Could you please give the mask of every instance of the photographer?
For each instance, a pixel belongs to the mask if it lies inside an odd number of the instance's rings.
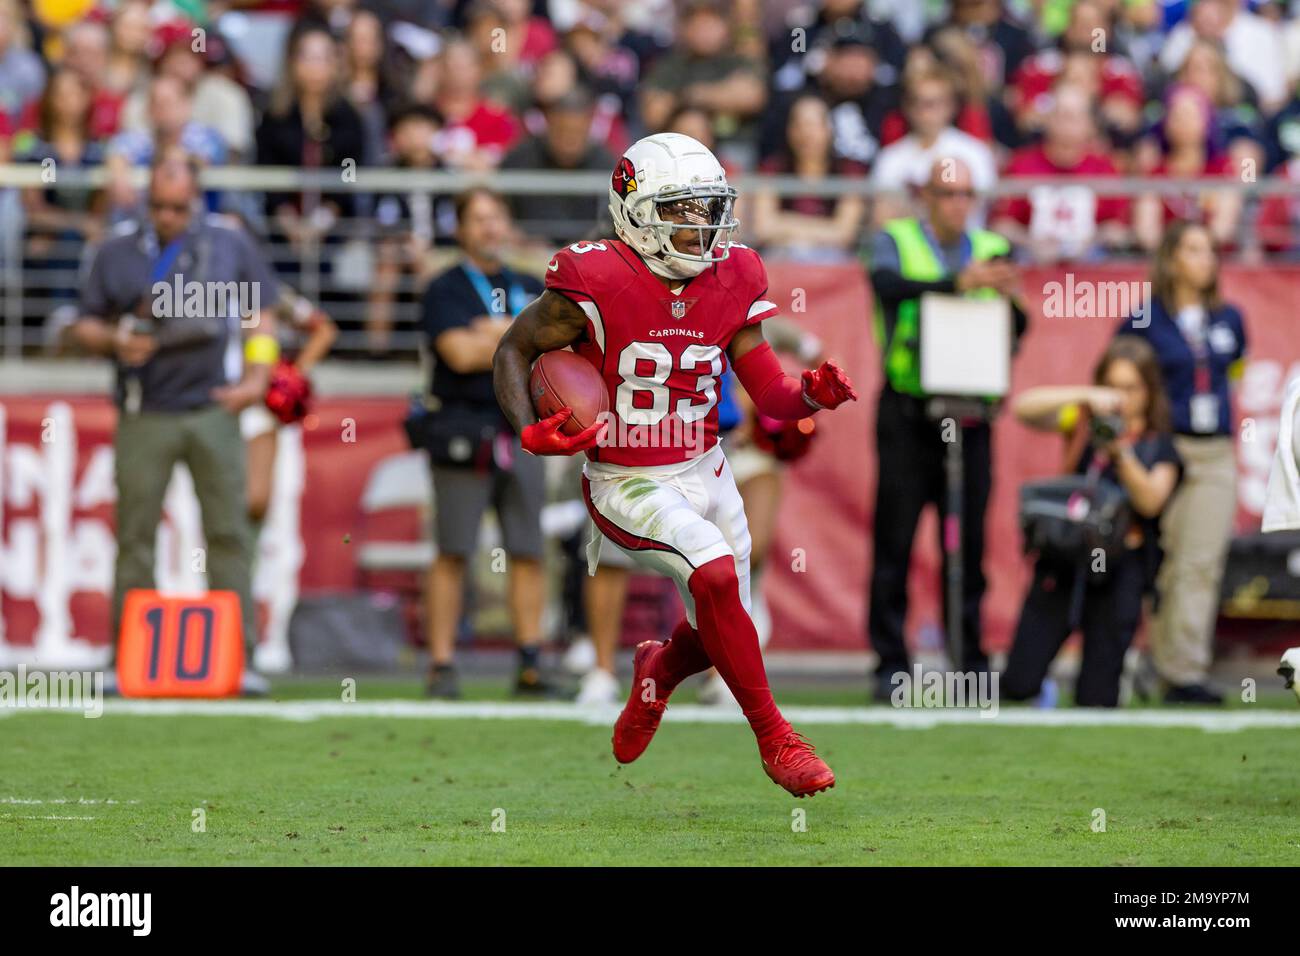
[[[428,577],[428,624],[432,661],[426,692],[433,697],[456,698],[460,692],[453,661],[456,630],[461,617],[466,566],[476,549],[481,521],[489,504],[495,511],[509,558],[509,608],[519,647],[519,668],[514,690],[519,695],[542,695],[550,691],[538,672],[542,609],[545,601],[541,561],[543,546],[540,518],[545,492],[542,459],[523,453],[496,401],[491,370],[494,352],[511,319],[543,289],[541,281],[508,268],[501,257],[512,226],[503,198],[484,187],[473,187],[456,197],[457,241],[464,254],[463,260],[432,280],[423,297],[422,324],[433,362],[422,443],[431,457],[435,498],[435,536],[438,552]]]
[[[1083,629],[1083,655],[1075,696],[1078,705],[1116,707],[1124,657],[1139,622],[1143,597],[1153,584],[1160,561],[1158,520],[1179,480],[1182,465],[1173,444],[1169,409],[1156,355],[1146,342],[1131,335],[1114,338],[1097,367],[1093,386],[1039,387],[1025,392],[1015,401],[1014,412],[1022,423],[1045,430],[1059,430],[1067,436],[1066,471],[1088,478],[1070,497],[1069,508],[1078,515],[1091,486],[1097,489],[1087,508],[1098,509],[1106,491],[1122,493],[1128,512],[1115,524],[1117,540],[1110,549],[1097,540],[1078,542],[1078,553],[1062,553],[1062,546],[1040,549],[1001,686],[1008,699],[1025,700],[1037,695],[1053,657],[1075,628]],[[1030,543],[1039,538],[1032,527],[1025,532]]]
[[[112,625],[116,635],[127,590],[154,588],[155,543],[166,491],[176,462],[187,464],[200,505],[207,552],[207,580],[213,590],[234,590],[240,597],[245,643],[251,659],[257,631],[251,584],[252,543],[245,496],[245,450],[239,432],[239,412],[262,401],[278,351],[273,313],[259,305],[278,296],[278,281],[248,236],[200,213],[199,166],[185,158],[167,156],[154,165],[148,188],[148,216],[138,224],[124,224],[96,250],[81,292],[81,317],[71,329],[72,338],[83,350],[115,360],[119,417],[114,441],[117,539]],[[259,674],[244,672],[244,692],[265,692],[269,687]],[[172,289],[201,288],[207,294],[187,297],[179,312],[172,300]],[[240,303],[212,295],[210,290],[239,289]],[[237,342],[246,339],[242,369],[236,377]]]

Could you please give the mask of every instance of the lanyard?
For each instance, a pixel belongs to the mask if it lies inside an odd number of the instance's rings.
[[[183,247],[183,236],[179,236],[168,243],[161,250],[152,267],[150,280],[151,286],[165,279],[169,279],[171,271]]]
[[[1199,395],[1209,394],[1212,390],[1212,379],[1209,361],[1209,346],[1210,318],[1208,314],[1201,335],[1190,337],[1179,327],[1178,331],[1186,343],[1194,359],[1193,390]]]
[[[487,310],[492,315],[503,314],[503,310],[497,307],[495,291],[485,275],[466,260],[461,266]],[[517,315],[532,300],[513,279],[509,283],[507,291],[507,308],[511,316]]]

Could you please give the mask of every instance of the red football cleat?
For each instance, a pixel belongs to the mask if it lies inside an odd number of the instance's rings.
[[[814,747],[803,735],[792,730],[783,737],[774,739],[760,748],[764,770],[773,781],[793,795],[800,798],[832,788],[835,782],[834,774],[827,764],[816,755]]]
[[[650,640],[639,643],[634,651],[634,672],[631,691],[628,701],[615,724],[612,740],[614,757],[621,763],[629,763],[635,760],[645,751],[658,728],[668,701],[659,698],[653,680],[646,676],[652,662],[665,646],[664,642]],[[645,680],[651,680],[650,685],[644,684]]]

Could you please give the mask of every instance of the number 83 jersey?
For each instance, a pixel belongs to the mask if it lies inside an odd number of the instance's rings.
[[[759,255],[748,247],[731,242],[728,254],[674,293],[649,269],[637,253],[618,239],[579,242],[561,249],[548,264],[545,287],[574,301],[588,317],[585,332],[572,348],[599,370],[608,390],[611,415],[605,443],[587,453],[592,460],[625,467],[669,465],[697,458],[718,443],[718,380],[727,368],[726,349],[737,330],[776,314],[777,306],[767,299],[767,275]]]

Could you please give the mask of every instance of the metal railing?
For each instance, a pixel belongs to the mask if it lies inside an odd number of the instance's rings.
[[[608,188],[608,175],[600,172],[504,171],[485,173],[362,167],[334,170],[281,167],[217,167],[202,172],[203,187],[244,218],[285,281],[324,305],[342,329],[335,353],[341,356],[366,354],[373,340],[365,330],[377,307],[372,255],[384,237],[399,236],[412,225],[406,220],[380,229],[370,211],[373,200],[384,195],[449,197],[472,185],[486,185],[511,198],[570,196],[578,206],[575,216],[561,220],[516,220],[521,233],[534,239],[523,251],[543,261],[555,246],[591,235]],[[88,244],[73,233],[43,236],[27,224],[19,194],[26,188],[91,193],[108,185],[107,169],[59,169],[54,180],[41,165],[0,166],[0,356],[7,360],[52,351],[59,323],[75,313],[76,293]],[[1273,195],[1300,198],[1300,187],[1282,178],[1264,178],[1252,183],[1223,178],[1025,178],[1004,178],[984,199],[1025,196],[1037,187],[1084,186],[1101,198],[1152,195],[1195,198],[1206,192],[1236,191],[1250,203]],[[452,258],[448,233],[435,225],[433,249],[422,263],[403,262],[391,293],[392,332],[388,343],[389,354],[412,359],[419,346],[419,294],[430,273]],[[310,198],[350,195],[357,199],[358,215],[337,219],[325,235],[290,246],[264,211],[264,193],[294,193]],[[765,191],[780,197],[877,197],[868,179],[846,177],[806,180],[793,176],[749,175],[734,181],[743,198]],[[339,269],[339,252],[362,250],[360,271]],[[141,189],[148,173],[136,169],[132,184]],[[1249,215],[1242,217],[1243,236],[1251,230]]]

